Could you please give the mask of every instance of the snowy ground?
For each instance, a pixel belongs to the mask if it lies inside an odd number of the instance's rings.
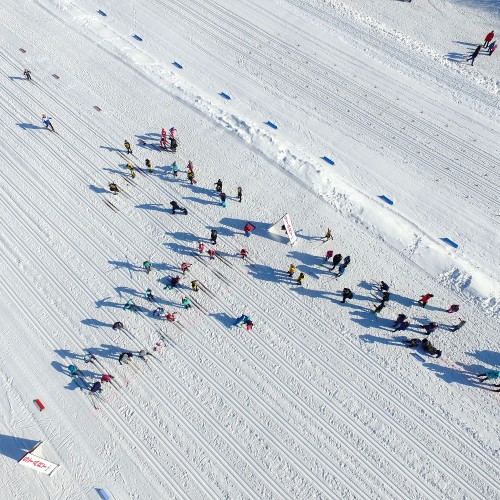
[[[388,0],[289,0],[49,1],[5,0],[0,15],[0,159],[0,229],[3,355],[1,359],[0,466],[4,498],[96,499],[102,487],[115,499],[202,498],[499,498],[499,396],[473,376],[499,366],[499,208],[500,53],[479,55],[473,68],[463,59],[499,22],[499,8],[494,2],[415,0],[410,3]],[[412,322],[409,337],[423,337],[417,325],[432,320],[442,325],[430,338],[444,352],[440,360],[401,346],[401,335],[390,332],[393,319],[403,311]],[[90,383],[106,370],[117,377],[95,409],[89,396],[70,379],[66,366],[76,362]],[[40,439],[44,456],[62,466],[49,478],[15,463]],[[132,185],[121,151],[124,138],[130,139],[138,166],[150,157],[156,173],[138,172]],[[299,238],[293,248],[267,230],[288,211]],[[347,272],[336,281],[323,262],[328,249],[352,256]],[[134,367],[118,365],[119,352],[153,347],[159,340],[162,345],[147,365],[135,358]],[[375,303],[371,283],[382,279],[391,284],[391,301],[378,317],[371,312]],[[177,154],[157,151],[160,129],[175,125],[181,142]],[[219,231],[216,262],[192,255],[200,239],[207,243],[212,227]],[[165,310],[180,312],[176,325],[153,318],[154,306],[143,298],[149,286]],[[178,273],[183,260],[194,263],[180,290],[162,290],[167,278]],[[308,276],[300,288],[285,274],[291,261]],[[244,311],[253,318],[254,330],[229,329]],[[229,198],[228,208],[221,207],[213,187],[219,177]],[[192,187],[185,178],[188,159],[194,161],[198,183]],[[174,199],[189,209],[189,215],[170,215],[169,202]],[[41,113],[51,115],[57,134],[41,129]],[[414,303],[426,291],[435,294],[425,311]],[[106,189],[113,180],[127,191],[114,198]],[[130,297],[142,308],[137,314],[121,310]],[[186,312],[179,306],[182,295],[189,295],[196,307]],[[341,305],[341,289],[351,287],[355,299]],[[102,364],[86,366],[82,358],[90,350]],[[258,227],[247,240],[241,229],[248,220]],[[327,227],[333,228],[334,242],[320,244]],[[117,334],[110,325],[123,320],[129,331]],[[155,271],[146,276],[141,263],[150,257]],[[461,316],[467,325],[453,334],[449,329]],[[33,83],[20,78],[24,67],[32,69]],[[182,169],[174,179],[169,166],[176,159]],[[462,305],[457,316],[445,312],[453,302]],[[244,263],[237,254],[247,247],[252,261]],[[188,285],[195,278],[203,289],[195,294]],[[38,397],[47,408],[39,413],[32,401]],[[456,250],[441,241],[446,236],[460,245]],[[237,186],[243,186],[243,203],[235,200]],[[379,199],[382,194],[395,201],[391,207]]]

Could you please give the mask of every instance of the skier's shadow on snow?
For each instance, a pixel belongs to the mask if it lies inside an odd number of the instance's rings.
[[[205,205],[215,205],[213,206],[221,205],[220,201],[209,200],[196,197],[183,197],[183,200],[188,200],[197,203]]]
[[[0,434],[0,454],[17,462],[29,451],[32,450],[39,441],[35,441],[30,439],[8,435]]]
[[[372,309],[364,308],[364,311],[354,311],[349,313],[353,316],[352,320],[357,323],[366,328],[381,328],[379,327],[384,326],[388,327],[390,324],[394,324],[392,320],[385,320],[384,318],[380,318],[376,316]]]
[[[500,365],[500,352],[488,350],[483,350],[479,351],[477,350],[474,352],[469,352],[465,354],[475,358],[481,362],[495,367]],[[484,370],[479,373],[483,373],[487,370],[482,369]],[[490,369],[492,368],[487,368]]]
[[[169,232],[165,231],[165,236],[177,240],[179,240],[187,242],[196,242],[200,239],[195,237],[192,233],[184,232]],[[190,250],[193,251],[192,247]]]
[[[108,193],[108,190],[102,187],[93,185],[89,185],[89,189],[94,192],[98,194]]]
[[[31,129],[31,130],[44,129],[45,127],[32,124],[33,123],[17,123],[16,125],[20,127],[22,129],[28,130]]]
[[[286,257],[294,261],[300,262],[299,266],[299,270],[307,275],[311,275],[317,278],[319,274],[323,274],[330,275],[331,271],[323,265],[327,263],[325,262],[324,257],[312,255],[308,253],[301,252],[295,251],[289,251]]]
[[[173,242],[169,243],[164,243],[163,245],[181,256],[193,256],[194,248],[184,245]],[[177,268],[173,266],[170,266],[170,270],[175,271],[176,269],[180,271],[180,264],[182,263],[179,263],[179,267]]]
[[[139,266],[129,263],[131,262],[117,261],[108,261],[109,264],[115,266],[115,268],[124,268],[128,269],[132,271],[139,271],[143,270],[143,268]]]
[[[191,188],[192,192],[199,195],[204,195],[212,197],[214,196],[214,189],[205,188],[200,186],[197,184],[190,185],[192,184],[188,183],[187,182],[187,187]]]
[[[9,76],[8,78],[13,81],[14,80],[26,80],[26,78],[25,77],[15,76]]]
[[[123,170],[119,170],[106,167],[107,168],[103,168],[103,170],[112,174],[122,175],[126,175],[126,173],[128,170],[128,168],[126,172],[124,169]],[[125,180],[124,178],[123,180]]]
[[[155,211],[163,213],[171,212],[171,210],[160,203],[155,204],[149,203],[151,204],[140,204],[135,206],[135,208],[144,210]]]
[[[104,299],[98,300],[95,302],[96,306],[96,308],[106,307],[115,308],[123,308],[123,304],[111,301],[108,301],[109,297]]]
[[[254,264],[248,267],[248,271],[251,276],[256,279],[264,281],[277,282],[289,282],[289,278],[287,273],[283,270],[275,269],[269,266],[258,264]]]
[[[113,324],[109,323],[102,322],[102,321],[91,318],[89,318],[81,321],[82,324],[95,328],[99,328],[103,327],[108,328],[113,326]]]
[[[298,239],[303,239],[309,241],[315,241],[320,242],[324,239],[322,237],[315,235],[309,235],[301,234],[304,232],[301,230],[297,230],[299,231],[295,231],[295,233]],[[322,245],[318,245],[318,247],[320,246]]]
[[[228,328],[229,328],[234,325],[235,321],[236,323],[236,318],[232,317],[225,313],[210,313],[209,316],[214,318],[218,321],[224,326]]]
[[[379,343],[388,345],[405,346],[402,342],[407,337],[396,337],[390,338],[380,337],[368,334],[358,336],[360,341],[366,343]]]
[[[224,217],[219,222],[221,225],[226,226],[225,230],[227,234],[223,233],[221,227],[221,231],[217,228],[220,234],[223,234],[231,236],[239,234],[243,234],[243,229],[247,222],[251,224],[256,228],[252,233],[261,237],[271,239],[269,235],[268,229],[272,227],[273,224],[267,224],[260,221],[254,221],[247,219],[240,219]],[[235,229],[230,231],[228,228]]]
[[[97,356],[109,359],[118,360],[119,356],[121,352],[127,351],[127,349],[107,344],[101,344],[101,346],[92,348],[93,354]]]
[[[99,147],[102,149],[104,149],[110,152],[116,152],[114,151],[120,152],[124,152],[123,149],[108,146],[104,146],[102,145]]]
[[[470,386],[480,387],[481,385],[476,381],[470,378],[468,374],[463,371],[443,365],[430,362],[426,362],[422,365],[435,373],[437,377],[448,383],[455,383],[463,385]]]
[[[471,47],[478,47],[476,46],[480,44],[477,42],[468,42],[457,40],[455,40],[451,43],[460,44],[458,45],[463,45]]]
[[[330,300],[334,294],[334,292],[327,291],[323,290],[316,290],[301,286],[297,284],[291,289],[300,295],[317,299],[321,298]]]
[[[456,62],[464,62],[465,60],[468,56],[468,54],[465,54],[457,52],[449,52],[446,56],[446,57],[449,61]]]

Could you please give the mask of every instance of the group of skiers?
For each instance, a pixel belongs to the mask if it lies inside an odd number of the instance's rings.
[[[482,48],[487,50],[490,57],[497,48],[497,43],[494,39],[495,35],[493,30],[487,34],[482,45],[480,43],[465,61],[471,61],[472,67],[476,58],[480,53]]]

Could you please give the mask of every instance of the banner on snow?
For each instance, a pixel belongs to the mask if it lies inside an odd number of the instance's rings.
[[[280,238],[288,238],[292,246],[296,242],[297,238],[291,222],[289,214],[286,214],[281,218],[269,228],[269,232],[279,235]],[[285,232],[286,236],[282,233]]]
[[[57,469],[59,465],[51,462],[32,453],[43,443],[39,442],[35,447],[24,455],[18,462],[19,463],[25,466],[36,470],[41,473],[49,475]]]

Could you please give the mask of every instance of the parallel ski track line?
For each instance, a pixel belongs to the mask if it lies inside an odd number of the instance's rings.
[[[225,438],[227,442],[231,442],[235,452],[246,457],[248,465],[253,468],[256,475],[260,477],[269,490],[279,494],[281,498],[287,498],[288,493],[278,487],[275,483],[271,483],[265,474],[256,470],[254,465],[255,461],[250,458],[245,450],[237,443],[235,441],[233,437],[229,435],[230,436]],[[217,455],[213,457],[225,466],[220,470],[231,470],[234,478],[239,478],[237,484],[246,485],[247,491],[251,491],[252,487],[241,477],[221,455],[202,438],[205,443],[199,447],[204,450],[209,454]],[[173,413],[176,413],[176,417],[178,421],[184,422],[187,429],[190,429],[193,437],[197,436],[197,432],[192,428],[190,423],[162,397],[159,393],[156,392],[151,394],[162,400],[166,408]],[[63,233],[55,227],[52,228],[60,235],[60,237],[65,240],[68,246],[72,247],[74,251],[82,257],[82,260],[86,260],[90,268],[92,268],[99,273],[99,269],[95,267],[89,257],[82,254]],[[116,286],[118,283],[111,282],[105,274],[101,270],[100,274],[104,281],[108,281],[111,286]],[[186,397],[186,390],[181,388],[180,384],[176,382],[176,387],[180,394]],[[202,419],[207,417],[206,411],[198,409],[196,410]],[[194,408],[199,407],[200,403],[195,400],[190,396],[189,398]],[[0,157],[3,157],[6,162],[12,162],[14,158],[7,158],[3,152],[0,152]],[[42,157],[38,156],[41,164],[45,164],[48,169],[51,166],[47,164]],[[211,416],[212,421],[211,423],[215,429],[219,429],[219,432],[221,432],[220,426],[213,422],[213,418]],[[163,371],[168,381],[172,381],[170,375],[167,371]],[[131,404],[130,405],[130,398],[128,402],[130,407],[134,407],[135,411],[140,411],[137,407]],[[129,226],[138,233],[137,227],[130,223]],[[109,319],[115,321],[113,316],[110,312],[108,315]],[[82,309],[79,311],[85,316],[88,312]],[[91,294],[87,293],[92,300],[96,298]],[[150,383],[150,380],[144,379],[146,385]],[[45,246],[43,241],[39,240],[41,246]],[[86,286],[82,284],[82,289],[87,290]],[[120,251],[120,247],[116,246],[117,251]],[[39,216],[43,219],[39,211],[37,210]],[[80,350],[84,348],[79,344]],[[17,191],[18,196],[23,197]],[[201,441],[199,434],[197,439]],[[29,221],[29,218],[26,214],[25,216]],[[138,346],[141,348],[144,346],[140,345]],[[158,432],[153,434],[157,436]],[[209,494],[207,498],[211,498]],[[141,232],[141,236],[144,237],[144,236]],[[79,304],[76,301],[75,304]]]
[[[352,347],[352,346],[351,345],[351,347]]]
[[[469,171],[463,168],[453,160],[439,152],[447,145],[441,142],[436,150],[432,150],[417,142],[409,135],[403,134],[400,130],[392,129],[384,122],[380,122],[375,115],[369,114],[355,103],[345,104],[337,95],[330,93],[317,84],[315,80],[307,80],[305,75],[301,73],[294,73],[292,68],[285,66],[281,61],[274,61],[275,67],[282,68],[282,73],[266,66],[268,71],[298,90],[303,90],[305,85],[317,92],[316,98],[324,108],[342,115],[348,121],[355,123],[364,130],[368,130],[376,137],[381,138],[394,147],[418,158],[443,176],[460,185],[468,192],[473,192],[478,197],[488,201],[494,205],[500,206],[500,187],[492,186],[488,179],[477,175],[474,166]],[[252,61],[257,65],[261,65],[261,60],[269,60],[269,55],[261,52],[262,59],[257,59],[239,47],[246,46],[254,53],[259,53],[258,49],[246,43],[244,39],[238,38],[228,32],[221,27],[214,27],[219,36],[205,27],[207,19],[191,9],[184,6],[182,11],[190,11],[194,19],[199,19],[199,24],[191,20],[191,24],[196,24],[196,29],[207,33],[211,38],[219,40],[223,46],[228,46],[227,38],[233,39],[234,45],[230,47],[247,60]],[[466,179],[474,178],[475,182],[483,188],[480,190],[474,190]],[[379,130],[367,128],[366,124],[379,121]],[[168,7],[168,11],[175,11],[171,5],[177,3],[173,0]],[[391,135],[399,138],[400,142],[391,139]],[[165,4],[158,0],[154,1],[166,8]],[[428,140],[434,140],[437,138],[429,134]],[[359,114],[359,118],[354,117],[353,109]],[[461,153],[466,161],[470,161],[470,157],[466,156]],[[412,127],[411,122],[406,121],[406,127]],[[294,79],[287,78],[285,74],[294,76]],[[451,171],[457,172],[457,176],[450,175]],[[407,145],[414,142],[412,149]],[[485,213],[490,217],[495,217],[490,213]],[[202,7],[202,12],[206,11],[206,7]],[[381,112],[385,112],[385,108],[380,108]],[[442,166],[437,165],[438,158]],[[298,81],[304,82],[299,86]],[[184,17],[178,12],[179,17]],[[331,103],[337,103],[336,107]],[[381,131],[385,129],[387,134]]]
[[[317,483],[317,479],[314,475],[313,478],[313,483],[314,485],[316,481]],[[352,484],[346,483],[346,484],[348,488],[351,487],[352,489]],[[78,156],[79,152],[80,151],[76,151],[75,152]],[[308,471],[308,469],[303,469],[303,471]],[[309,445],[309,443],[305,442],[306,445]],[[317,450],[313,450],[313,452],[317,452]],[[64,141],[63,139],[63,141],[68,143],[68,141]],[[291,459],[294,456],[290,456]],[[21,101],[19,104],[22,105]],[[66,144],[69,146],[70,146],[70,144]],[[286,450],[281,450],[284,451]],[[84,180],[83,178],[82,180]],[[217,324],[216,322],[215,324]]]

